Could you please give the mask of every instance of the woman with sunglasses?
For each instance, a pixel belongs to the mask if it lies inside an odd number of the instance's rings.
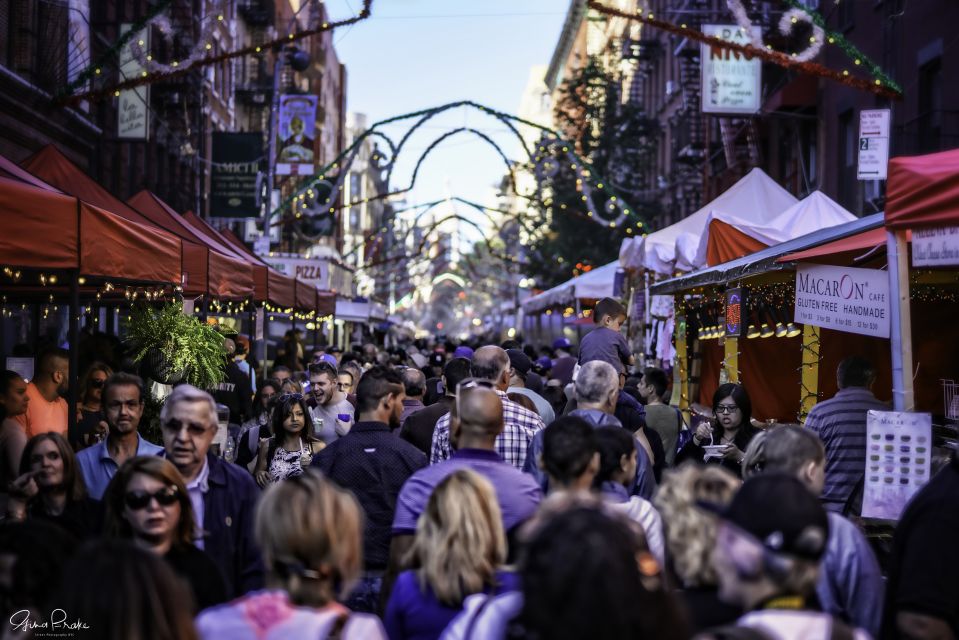
[[[198,611],[227,600],[226,585],[219,568],[213,560],[193,543],[196,536],[192,503],[181,477],[173,464],[166,459],[152,456],[140,456],[130,459],[121,466],[105,493],[107,521],[106,530],[114,537],[133,540],[134,544],[163,558],[170,567],[191,586]]]
[[[105,437],[106,433],[101,424],[105,422],[102,404],[102,392],[105,382],[113,373],[112,369],[107,365],[101,362],[93,362],[80,380],[79,395],[80,403],[77,409],[77,435],[73,443],[76,451],[96,443]]]
[[[309,409],[302,394],[283,394],[276,399],[272,415],[272,424],[273,436],[260,442],[257,463],[254,476],[260,487],[264,488],[272,483],[300,475],[309,466],[313,456],[326,446],[322,441],[313,436],[313,427]]]
[[[738,477],[741,473],[741,467],[745,451],[753,437],[760,431],[751,425],[751,401],[745,389],[740,384],[728,383],[719,386],[713,397],[713,407],[714,419],[709,423],[700,424],[690,440],[677,455],[675,461],[677,466],[688,460],[721,465]]]
[[[102,528],[103,514],[101,503],[88,497],[84,482],[72,449],[64,437],[54,431],[35,435],[26,443],[20,463],[19,476],[10,486],[10,494],[6,510],[8,519],[20,521],[29,518],[45,519],[59,526],[81,540],[99,535]]]

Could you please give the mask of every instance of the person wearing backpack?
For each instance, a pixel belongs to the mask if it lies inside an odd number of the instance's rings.
[[[741,606],[746,613],[732,626],[710,630],[699,638],[750,640],[803,640],[811,638],[838,640],[870,640],[867,631],[851,628],[830,614],[814,610],[810,600],[815,590],[822,558],[826,550],[829,533],[829,520],[818,500],[797,477],[788,474],[764,473],[747,479],[728,507],[718,511],[720,518],[716,548],[713,559],[719,582],[719,595],[724,601]]]

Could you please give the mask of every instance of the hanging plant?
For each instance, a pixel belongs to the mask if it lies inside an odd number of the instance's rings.
[[[141,364],[145,375],[166,385],[184,381],[201,389],[211,389],[225,379],[223,338],[214,327],[204,324],[194,317],[183,315],[182,303],[176,302],[156,308],[143,304],[136,304],[131,313],[128,341],[133,349],[134,361]]]

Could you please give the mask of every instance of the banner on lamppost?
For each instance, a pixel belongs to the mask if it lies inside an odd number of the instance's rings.
[[[761,60],[730,49],[703,43],[701,46],[702,112],[720,114],[753,114],[759,112],[762,99]],[[761,29],[757,26],[753,27],[753,38],[738,25],[715,25],[707,24],[702,26],[703,34],[742,45],[752,44],[754,37],[761,37]]]
[[[239,218],[256,216],[260,213],[257,204],[257,178],[263,157],[263,142],[261,132],[241,133],[213,132],[212,137],[212,153],[210,211],[210,216]]]
[[[276,146],[277,151],[275,175],[312,175],[315,170],[315,124],[317,105],[317,95],[308,95],[287,94],[280,96]]]
[[[118,138],[129,140],[147,140],[149,132],[149,85],[142,85],[134,88],[120,91],[118,99]],[[135,34],[124,44],[119,53],[119,71],[121,80],[128,80],[139,76],[146,70],[133,55],[131,47],[135,44],[145,51],[149,51],[149,27]],[[120,25],[120,34],[125,34],[131,30],[133,24],[125,23]]]

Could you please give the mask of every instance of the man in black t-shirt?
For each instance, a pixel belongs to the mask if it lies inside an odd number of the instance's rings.
[[[227,337],[224,341],[224,347],[227,353],[227,361],[225,365],[225,380],[217,385],[212,394],[216,402],[227,406],[230,411],[229,423],[240,424],[252,416],[252,389],[249,376],[242,371],[234,361],[234,357],[236,346],[234,341]]]
[[[895,532],[889,569],[883,625],[883,638],[890,640],[902,638],[954,640],[959,637],[959,532],[959,454],[954,454],[949,464],[918,492],[907,506]]]

